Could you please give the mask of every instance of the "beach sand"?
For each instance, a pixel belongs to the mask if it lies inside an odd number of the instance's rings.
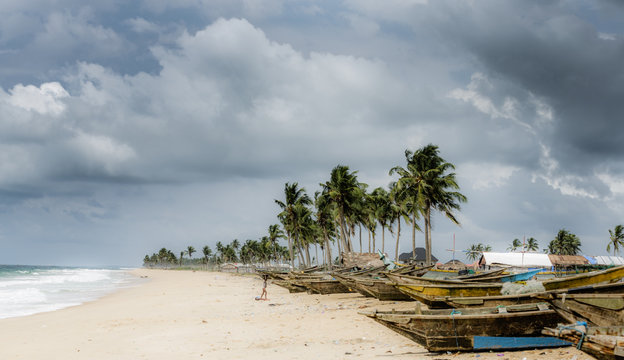
[[[140,276],[148,276],[148,281],[136,287],[122,290],[93,302],[52,312],[0,320],[0,359],[115,359],[385,359],[500,359],[593,359],[572,347],[518,352],[455,353],[432,354],[408,339],[357,313],[361,310],[372,308],[399,309],[414,305],[409,303],[382,302],[355,294],[309,295],[305,293],[291,294],[286,290],[273,284],[268,285],[268,301],[253,300],[261,293],[262,282],[258,276],[244,276],[224,273],[140,269],[133,272]]]

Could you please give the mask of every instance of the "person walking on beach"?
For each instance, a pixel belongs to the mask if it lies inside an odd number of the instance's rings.
[[[262,293],[260,296],[261,297],[256,297],[256,300],[268,300],[267,297],[267,289],[266,291],[268,279],[268,275],[264,275],[262,276],[263,280],[263,284]]]

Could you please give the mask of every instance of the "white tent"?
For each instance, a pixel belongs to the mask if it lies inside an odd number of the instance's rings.
[[[624,258],[617,256],[593,256],[593,257],[596,261],[597,264],[602,265],[624,265]]]
[[[539,253],[532,253],[528,252],[524,253],[508,253],[484,252],[479,262],[480,266],[503,265],[517,267],[528,267],[551,268],[552,264],[547,254]]]

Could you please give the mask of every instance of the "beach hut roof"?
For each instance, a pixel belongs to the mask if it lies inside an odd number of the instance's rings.
[[[552,263],[547,254],[539,253],[532,253],[528,252],[524,253],[514,253],[484,252],[479,262],[480,265],[505,265],[519,267],[552,267]]]
[[[549,254],[548,256],[553,266],[566,266],[585,265],[589,265],[590,263],[586,257],[579,255],[559,255]]]
[[[451,260],[442,265],[436,266],[438,269],[449,270],[462,270],[466,269],[466,264],[458,260]]]
[[[416,250],[416,254],[415,261],[424,261],[426,260],[425,249],[421,247],[418,247],[414,250]],[[404,253],[403,253],[399,255],[399,261],[406,262],[408,262],[411,258],[412,260],[412,251]],[[433,262],[437,262],[438,260],[432,253],[431,257]]]
[[[593,258],[595,259],[597,264],[602,265],[624,265],[624,258],[623,258],[619,256],[594,256]]]

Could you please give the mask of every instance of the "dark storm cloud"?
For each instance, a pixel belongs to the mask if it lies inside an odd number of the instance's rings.
[[[613,36],[602,34],[598,28],[574,12],[574,8],[565,2],[529,6],[525,3],[493,2],[479,2],[473,7],[446,8],[447,21],[435,24],[449,39],[474,54],[486,73],[501,78],[522,89],[545,99],[554,110],[556,120],[547,141],[553,146],[553,155],[570,171],[584,175],[591,174],[593,167],[606,161],[617,160],[624,152],[624,124],[621,120],[624,116],[624,69],[621,65],[624,58],[624,40],[621,35]],[[620,31],[624,25],[624,21],[617,21]],[[619,8],[620,19],[624,18],[624,11]]]

